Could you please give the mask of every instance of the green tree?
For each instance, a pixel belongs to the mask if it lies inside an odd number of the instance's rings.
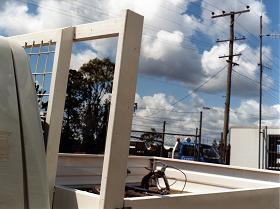
[[[61,152],[76,152],[76,151],[88,153],[100,153],[104,152],[105,142],[106,137],[110,103],[110,94],[112,90],[112,86],[114,70],[114,64],[108,59],[102,59],[95,58],[84,64],[78,71],[70,70],[68,83],[63,125],[60,149]],[[78,150],[78,145],[80,145]]]
[[[42,128],[44,137],[44,142],[46,148],[47,141],[46,124],[46,117],[48,102],[45,95],[46,94],[46,90],[41,87],[38,83],[35,83],[35,89],[37,96],[38,107],[39,109],[41,121]]]
[[[145,154],[148,155],[159,156],[163,141],[162,137],[162,133],[157,132],[156,129],[153,128],[152,127],[150,132],[145,132],[140,136],[141,140],[143,140],[144,141],[146,146],[148,150],[148,153]]]
[[[96,58],[91,60],[80,68],[80,70],[83,74],[86,81],[87,87],[86,98],[85,103],[85,107],[83,111],[83,121],[84,125],[82,129],[83,143],[82,141],[83,148],[86,153],[99,153],[104,151],[105,146],[105,142],[107,130],[107,126],[109,114],[110,100],[110,94],[112,90],[114,69],[115,65],[108,59],[101,60]]]
[[[65,102],[64,115],[63,126],[61,136],[60,152],[70,153],[79,151],[80,144],[82,139],[81,134],[82,124],[81,115],[83,102],[85,101],[86,91],[86,87],[85,80],[82,73],[79,71],[74,70],[70,70],[69,73],[66,98]]]

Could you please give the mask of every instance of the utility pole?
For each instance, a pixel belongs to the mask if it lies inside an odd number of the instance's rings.
[[[223,132],[221,132],[221,137],[220,144],[219,148],[220,147],[219,151],[220,157],[224,163],[225,150],[223,142]]]
[[[198,128],[196,128],[196,135],[195,140],[197,145],[197,141],[199,141],[197,139],[199,135],[198,134]]]
[[[166,121],[163,121],[163,125],[162,138],[162,143],[160,155],[162,158],[163,154],[164,147],[165,135],[166,125]]]
[[[200,160],[200,154],[201,146],[202,132],[202,119],[203,113],[204,112],[200,111],[200,118],[199,123],[200,121],[199,128],[199,135],[198,150],[198,160]]]
[[[197,147],[198,143],[198,136],[199,138],[198,132],[198,128],[196,128],[195,140],[195,144]],[[195,159],[198,160],[198,158],[199,154],[195,152]]]
[[[263,32],[263,17],[261,13],[260,20],[260,35],[259,33],[260,41],[260,47],[259,51],[260,55],[259,60],[260,71],[260,75],[259,80],[260,78],[259,95],[259,149],[258,162],[258,166],[259,170],[261,167],[260,163],[261,161],[261,141],[263,132],[262,129],[262,89],[263,73],[263,69],[264,67],[269,68],[263,65],[262,54],[263,42],[263,38],[264,36],[273,37],[275,38],[280,37],[280,34],[274,33],[276,34],[268,34],[264,35]],[[264,153],[262,154],[263,156],[264,154]],[[262,167],[264,166],[263,164]]]
[[[224,56],[220,56],[219,58],[223,58],[228,57],[228,61],[227,59],[228,65],[227,84],[226,99],[225,103],[224,120],[223,137],[223,141],[225,148],[224,161],[226,161],[227,149],[227,140],[229,129],[229,123],[230,105],[231,89],[232,71],[233,65],[237,65],[239,64],[233,62],[233,57],[235,56],[239,56],[242,54],[233,54],[233,49],[234,41],[239,40],[243,40],[245,39],[244,35],[242,38],[235,38],[234,35],[234,27],[235,15],[245,13],[250,11],[248,5],[246,10],[244,10],[235,12],[231,12],[227,13],[224,11],[219,15],[214,15],[214,11],[212,14],[212,18],[217,18],[221,17],[230,16],[230,38],[227,40],[217,40],[217,42],[229,42],[229,55]]]
[[[261,128],[262,124],[262,89],[263,71],[262,54],[263,36],[263,35],[262,14],[260,17],[260,36],[259,34],[260,40],[260,64],[259,62],[260,70],[260,78],[259,101],[259,146],[258,163],[258,167],[260,170],[261,154],[261,136],[262,132]]]

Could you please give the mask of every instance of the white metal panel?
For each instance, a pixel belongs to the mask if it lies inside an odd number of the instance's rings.
[[[130,207],[133,209],[191,209],[258,209],[279,209],[279,188],[266,188],[268,189],[250,190],[242,190],[226,192],[218,193],[205,194],[189,195],[182,195],[158,197],[131,198],[125,199],[125,203],[124,207]]]
[[[7,40],[0,38],[0,101],[0,129],[2,141],[1,145],[6,147],[2,147],[0,149],[1,150],[6,148],[5,154],[3,150],[0,161],[0,209],[24,209],[27,198],[24,194],[24,187],[26,186],[23,181],[23,165],[22,152],[20,126],[19,112],[18,107],[17,92],[15,80],[13,60],[10,46]]]
[[[140,165],[149,167],[151,159],[156,164],[159,160],[163,163],[180,169],[187,174],[188,182],[185,190],[189,193],[166,195],[168,196],[125,198],[124,206],[140,209],[160,209],[164,208],[169,209],[180,209],[184,208],[197,209],[211,208],[220,209],[228,208],[233,209],[257,209],[275,209],[279,207],[279,190],[280,174],[277,172],[229,166],[222,165],[161,158],[150,157],[142,157],[130,156],[128,164],[131,166],[136,166]],[[78,155],[64,154],[59,156],[65,163],[59,164],[79,168],[84,166],[84,162],[88,165],[93,164],[100,165],[102,160],[102,156],[90,155]],[[173,179],[169,181],[173,182],[175,178],[177,182],[172,188],[182,189],[184,177],[179,172],[173,169],[167,169],[167,176]],[[70,193],[60,190],[56,199],[61,205],[68,197],[71,203],[75,202],[78,196],[74,195],[73,189],[68,189],[73,191],[71,196]],[[80,191],[79,196],[88,199],[81,202],[80,208],[76,208],[76,204],[65,204],[69,207],[73,205],[73,209],[87,208],[89,201],[94,201],[95,197],[90,200],[89,196],[93,194]],[[69,173],[69,183],[77,180],[77,176],[71,176],[71,170],[64,170],[64,174]],[[90,178],[85,171],[84,178]],[[85,180],[79,180],[79,183],[83,183]],[[91,182],[96,181],[92,177]],[[62,194],[63,198],[59,201]],[[234,204],[237,199],[238,203]],[[64,179],[66,183],[68,179]],[[81,176],[84,174],[81,171]],[[62,209],[65,208],[62,204]],[[224,206],[231,205],[228,207]]]
[[[267,130],[267,134],[270,135],[280,135],[280,127],[276,128],[270,128],[270,126]]]
[[[56,185],[73,185],[77,186],[86,185],[100,184],[101,180],[103,161],[103,155],[75,154],[60,154],[58,161],[58,168],[56,180]],[[127,176],[126,181],[128,183],[132,183],[141,182],[143,176],[150,172],[145,168],[150,166],[150,159],[148,158],[130,157],[128,161],[128,168],[130,172]]]
[[[28,199],[28,209],[46,209],[50,208],[48,192],[46,166],[46,156],[44,150],[44,143],[37,103],[37,97],[34,89],[34,85],[27,57],[23,48],[11,41],[10,40],[10,45],[12,51],[15,69],[15,77],[17,85],[17,93],[19,104],[19,109],[21,129],[21,136],[23,140],[23,145],[24,163],[26,175],[26,184],[27,190],[25,191]]]
[[[160,161],[165,164],[170,165],[177,168],[182,169],[204,173],[211,174],[220,175],[230,177],[235,177],[248,179],[255,180],[266,181],[280,183],[280,173],[275,171],[263,170],[256,169],[252,168],[247,168],[236,166],[221,165],[219,164],[204,163],[191,161],[185,161],[172,159],[168,159],[156,157],[155,160]]]
[[[220,191],[219,190],[218,188],[225,188],[233,190],[234,189],[243,189],[260,188],[278,185],[274,183],[276,182],[270,182],[258,180],[253,180],[253,179],[237,177],[221,175],[217,174],[210,174],[202,172],[197,172],[185,170],[181,169],[181,171],[185,173],[187,177],[187,182],[196,183],[201,185],[205,185],[217,187],[216,192]],[[172,169],[168,168],[166,171],[166,174],[167,178],[173,179],[174,178],[178,180],[183,181],[185,180],[183,175],[182,174],[182,173],[177,170]],[[188,184],[185,189],[189,192]],[[205,191],[201,188],[200,193],[202,193]],[[172,180],[169,181],[172,182]]]
[[[230,154],[230,165],[237,166],[254,168],[258,168],[259,152],[259,131],[258,127],[234,127],[230,129],[231,156]],[[263,135],[261,135],[261,160],[260,164],[261,168],[265,168],[265,165],[263,165],[265,154],[265,141],[263,141]],[[280,127],[268,127],[267,132],[268,136],[276,134],[276,135],[280,135]],[[267,127],[262,127],[263,131]]]
[[[99,195],[98,197],[98,195],[78,190],[77,190],[59,186],[55,188],[55,194],[53,205],[53,209],[94,209],[98,208]]]
[[[230,131],[231,155],[230,153],[230,165],[237,166],[256,168],[258,168],[259,143],[259,137],[258,130],[253,128],[254,129],[237,129],[231,128]]]

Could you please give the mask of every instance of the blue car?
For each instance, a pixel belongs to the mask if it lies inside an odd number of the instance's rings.
[[[182,160],[187,160],[203,162],[216,163],[221,163],[220,161],[220,157],[218,153],[212,146],[203,144],[200,145],[200,149],[199,150],[199,145],[193,142],[189,141],[184,141],[180,143],[179,153],[178,154],[178,158]]]

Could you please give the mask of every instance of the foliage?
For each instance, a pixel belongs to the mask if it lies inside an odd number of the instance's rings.
[[[151,127],[151,131],[147,132],[145,132],[140,136],[141,140],[143,140],[144,141],[147,148],[149,152],[145,154],[149,155],[158,156],[159,157],[162,146],[163,141],[162,134],[162,133],[157,132],[156,129],[152,128]]]
[[[39,105],[39,110],[43,112],[45,112],[47,109],[48,102],[46,100],[45,102],[44,94],[46,94],[46,90],[42,89],[39,84],[35,83],[35,89],[37,96],[37,101]]]
[[[71,152],[94,153],[100,153],[104,152],[110,103],[110,94],[112,90],[112,85],[114,70],[114,64],[108,59],[102,59],[102,60],[95,58],[82,66],[79,71],[71,70],[70,69],[67,90],[67,95],[66,99],[62,132],[61,137],[60,152]]]
[[[35,84],[35,89],[37,96],[37,103],[38,101],[40,115],[42,128],[44,137],[44,143],[46,147],[46,131],[45,133],[46,127],[46,114],[48,103],[44,94],[46,94],[46,90],[42,89],[40,85],[36,83]]]

